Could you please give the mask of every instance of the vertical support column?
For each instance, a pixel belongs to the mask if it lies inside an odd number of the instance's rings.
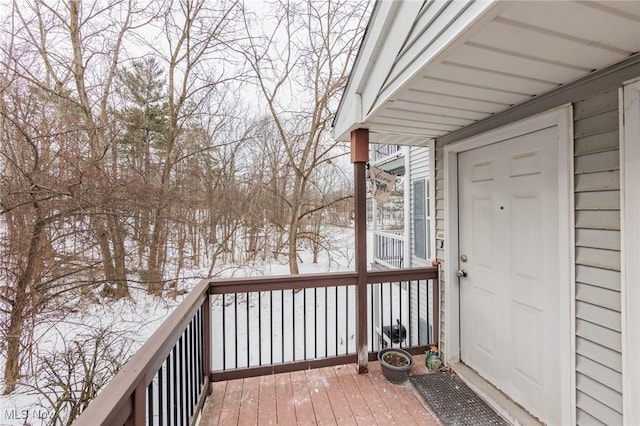
[[[133,426],[144,426],[146,423],[147,386],[145,383],[145,376],[143,375],[139,383],[138,383],[132,396],[133,402],[133,411],[131,419],[133,420]]]
[[[412,234],[411,229],[411,180],[409,175],[411,168],[411,146],[405,146],[401,148],[404,155],[404,190],[403,221],[403,234],[402,238],[403,244],[403,261],[400,266],[400,268],[412,268],[411,249]]]
[[[438,264],[438,276],[432,280],[432,286],[433,320],[433,335],[432,335],[429,343],[433,343],[440,347],[439,336],[440,338],[440,314],[441,310],[440,301],[440,287],[439,283],[440,277],[440,267]]]
[[[351,161],[354,165],[355,224],[355,265],[357,276],[356,299],[356,334],[357,368],[359,374],[368,373],[367,326],[367,281],[366,206],[366,164],[369,154],[369,134],[368,129],[356,129],[351,134]]]
[[[209,287],[207,287],[205,298],[203,302],[203,346],[204,344],[203,353],[204,360],[203,365],[203,373],[205,376],[205,382],[207,385],[206,394],[210,395],[212,390],[211,381],[211,328],[211,298],[209,290]]]

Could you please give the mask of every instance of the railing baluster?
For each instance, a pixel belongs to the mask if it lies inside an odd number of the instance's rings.
[[[258,301],[258,348],[259,346],[258,355],[258,365],[262,365],[262,311],[261,306],[262,292],[259,291],[257,295]]]
[[[165,364],[167,361],[165,361],[158,371],[158,385],[159,383],[158,392],[158,426],[164,426],[164,411],[166,407],[166,404],[164,404],[164,372]]]
[[[324,346],[325,352],[324,356],[327,357],[328,355],[328,336],[329,332],[328,327],[328,289],[326,286],[324,289],[324,300],[325,304],[324,315],[324,330],[325,342]]]
[[[317,299],[317,295],[316,288],[313,289],[313,293],[314,323],[314,358],[317,358],[318,336],[318,334],[317,329],[318,331],[317,322],[317,305],[316,303]]]
[[[339,338],[338,323],[338,305],[339,307],[338,298],[338,288],[336,285],[335,290],[335,301],[334,305],[335,327],[335,354],[337,357],[338,353],[338,342]]]
[[[203,313],[204,305],[197,312],[198,318],[195,331],[196,335],[196,341],[197,347],[196,356],[197,366],[195,370],[197,375],[198,399],[200,395],[199,393],[202,388],[204,380],[203,367],[203,342],[202,335],[203,317]]]
[[[348,334],[349,314],[349,302],[348,304],[349,297],[348,290],[349,286],[344,286],[345,300],[345,350],[344,354],[348,353],[349,333]]]
[[[427,312],[426,311],[426,316],[427,336],[428,340],[427,344],[429,343],[436,342],[433,335],[433,330],[434,326],[433,324],[431,328],[429,328],[429,322],[430,318],[432,318],[431,308],[430,306],[428,297],[429,293],[429,285],[433,286],[433,284],[428,281],[427,282],[427,286],[426,290],[427,300],[425,303]],[[434,303],[433,307],[434,311],[436,308],[435,304]]]
[[[147,424],[153,424],[154,407],[153,406],[153,380],[147,387]]]
[[[237,293],[234,293],[234,320],[233,329],[237,331],[234,334],[234,339],[235,349],[234,353],[235,361],[234,367],[239,369],[238,360],[238,329],[239,331],[238,324],[238,308]]]
[[[419,346],[421,344],[420,337],[420,317],[421,319],[420,312],[420,295],[421,291],[420,280],[418,280],[417,283],[417,308],[416,308],[418,313],[417,317],[418,321],[417,326],[417,333],[418,335],[417,342]],[[428,325],[428,315],[427,317],[427,327]],[[428,286],[428,281],[427,284]],[[428,305],[427,308],[428,310]]]
[[[281,290],[281,296],[280,300],[281,304],[281,335],[280,333],[281,339],[281,362],[285,363],[285,353],[284,332],[284,290]]]
[[[167,370],[167,403],[167,426],[174,425],[176,423],[171,421],[172,419],[171,415],[173,410],[172,409],[173,405],[172,404],[172,380],[171,382],[172,375],[171,352],[166,360]]]
[[[222,358],[223,370],[226,370],[226,357],[227,349],[226,345],[227,341],[226,336],[226,302],[227,294],[221,295],[222,303]]]
[[[178,343],[178,366],[179,370],[178,374],[179,384],[177,388],[179,393],[178,404],[179,402],[178,413],[179,418],[181,426],[185,424],[184,419],[184,398],[185,394],[184,385],[184,369],[183,340],[184,334],[179,337]]]
[[[385,309],[384,300],[384,287],[383,283],[379,283],[380,291],[380,337],[382,345],[380,345],[384,348],[386,346],[386,342],[384,338],[384,313]]]
[[[270,363],[273,364],[274,362],[274,339],[273,316],[274,318],[273,311],[273,291],[269,291],[269,300],[270,304],[269,308],[270,326],[270,330],[269,328],[270,334]]]
[[[194,328],[195,324],[193,318],[189,326],[189,357],[190,361],[189,364],[190,368],[189,372],[190,382],[190,393],[189,416],[191,417],[194,413],[194,407],[196,394],[197,380],[196,376],[194,374],[197,368],[196,363],[196,358],[195,354],[197,349],[195,344],[194,333]]]
[[[295,307],[296,305],[295,300],[295,294],[296,294],[295,290],[291,290],[291,295],[292,303],[291,301],[292,309],[292,314],[293,336],[293,343],[292,350],[293,348],[292,356],[292,360],[295,361],[296,359],[296,328]]]
[[[374,347],[374,327],[375,329],[374,320],[374,287],[368,286],[370,297],[370,315],[368,323],[369,323],[370,338],[369,343],[369,351],[372,351]]]
[[[250,354],[251,350],[250,343],[250,316],[249,312],[250,306],[249,293],[247,292],[245,293],[246,313],[246,320],[247,346],[246,353],[247,357],[246,358],[246,366],[249,367],[250,365]]]
[[[188,423],[189,413],[189,408],[191,395],[190,394],[191,390],[190,375],[190,349],[191,343],[189,339],[189,335],[188,330],[189,329],[188,325],[184,332],[183,362],[184,366],[183,376],[184,382],[183,387],[183,391],[184,395],[183,400],[184,405],[183,408],[183,415]]]
[[[390,304],[389,302],[390,308],[390,320],[389,325],[392,326],[394,322],[394,316],[393,311],[394,313],[393,304],[393,287],[394,287],[392,282],[388,282],[389,290],[389,294]],[[393,340],[391,346],[393,347]]]
[[[307,358],[307,296],[306,289],[307,288],[303,289],[303,359],[306,360]]]
[[[178,380],[177,358],[178,350],[177,346],[174,346],[173,351],[173,411],[173,425],[178,425],[178,395],[179,391]]]
[[[208,291],[202,306],[203,313],[202,318],[202,341],[203,347],[202,351],[203,361],[203,383],[210,377],[212,361],[212,355],[211,346],[212,342],[211,315],[211,296]],[[205,393],[209,394],[211,389],[210,383]]]
[[[398,281],[399,301],[399,323],[398,323],[400,335],[400,347],[403,347],[402,333],[401,328],[403,326],[404,320],[403,322],[402,309],[402,281],[400,281],[399,283]]]

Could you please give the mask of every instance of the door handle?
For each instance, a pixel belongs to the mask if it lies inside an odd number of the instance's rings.
[[[467,275],[467,271],[465,269],[461,269],[456,272],[457,277],[466,277]]]

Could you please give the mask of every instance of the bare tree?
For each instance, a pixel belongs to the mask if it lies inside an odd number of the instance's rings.
[[[235,36],[234,25],[240,12],[236,2],[219,2],[211,3],[204,0],[183,0],[179,2],[170,3],[164,15],[163,30],[165,42],[168,46],[168,54],[164,55],[162,50],[156,51],[166,62],[168,79],[167,90],[167,107],[168,123],[164,140],[159,181],[152,208],[153,227],[150,239],[147,268],[145,280],[148,284],[148,291],[153,294],[161,294],[163,286],[163,273],[169,206],[172,199],[171,191],[169,191],[172,173],[176,164],[184,159],[184,152],[180,152],[178,145],[185,130],[197,115],[210,100],[224,90],[225,82],[232,80],[232,76],[226,77],[222,66],[216,69],[214,62],[223,63],[223,41],[230,42]]]
[[[125,258],[125,235],[123,217],[118,210],[122,199],[124,183],[119,180],[116,155],[113,147],[114,131],[110,102],[117,65],[121,57],[125,35],[138,23],[147,21],[148,9],[125,0],[83,6],[79,0],[69,1],[13,2],[11,13],[1,32],[2,103],[0,107],[3,140],[0,160],[6,179],[1,182],[2,224],[8,238],[7,246],[3,247],[3,257],[10,260],[3,272],[6,284],[3,289],[3,335],[6,339],[5,392],[11,392],[20,376],[25,351],[21,351],[21,343],[45,307],[56,309],[53,300],[65,292],[99,282],[113,283],[117,286],[116,297],[127,297],[128,291]],[[101,263],[104,278],[94,280],[91,273]]]
[[[282,0],[272,4],[273,15],[265,26],[261,26],[245,12],[245,30],[248,38],[240,50],[251,69],[256,84],[272,120],[285,153],[282,165],[292,168],[293,176],[290,189],[278,196],[286,198],[288,207],[287,228],[288,255],[290,271],[293,275],[299,273],[297,246],[303,222],[311,213],[323,207],[309,203],[306,197],[313,186],[314,173],[321,164],[334,161],[336,143],[330,140],[328,133],[338,98],[346,83],[364,26],[367,2],[339,1],[290,2]]]

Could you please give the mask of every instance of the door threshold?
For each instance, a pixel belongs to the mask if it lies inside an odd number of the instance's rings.
[[[530,426],[539,426],[543,424],[502,392],[483,378],[475,371],[461,362],[449,366],[473,391],[501,416],[509,422],[515,425]]]

